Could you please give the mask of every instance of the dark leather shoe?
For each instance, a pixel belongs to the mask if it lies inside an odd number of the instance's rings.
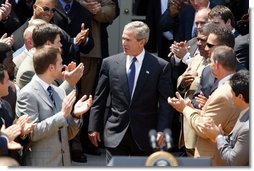
[[[88,149],[84,150],[84,153],[92,155],[95,155],[100,156],[101,154],[100,150],[95,148],[96,149],[86,148]]]
[[[81,154],[75,155],[74,153],[71,157],[72,161],[82,163],[86,163],[87,161],[87,157],[85,154]]]

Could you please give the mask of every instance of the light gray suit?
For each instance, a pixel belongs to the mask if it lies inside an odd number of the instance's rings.
[[[20,66],[17,72],[16,79],[16,83],[20,89],[21,89],[27,84],[30,82],[35,73],[33,62],[33,58],[29,56],[27,56],[23,61]],[[73,86],[72,88],[67,81],[65,81],[59,86],[62,88],[66,91],[66,94],[68,94],[73,90]]]
[[[248,166],[249,164],[249,108],[239,119],[235,125],[232,131],[228,136],[224,137],[220,137],[216,139],[217,143],[217,148],[218,148],[221,155],[222,159],[224,159],[228,165],[239,166]]]
[[[26,165],[33,166],[70,166],[71,164],[69,148],[68,140],[73,139],[78,132],[81,125],[81,120],[76,123],[71,116],[66,118],[59,112],[61,109],[63,99],[65,96],[65,91],[61,88],[54,86],[51,87],[55,90],[54,97],[56,108],[54,105],[46,91],[34,76],[30,82],[21,90],[18,98],[16,107],[18,115],[27,114],[31,116],[31,120],[37,123],[33,131],[29,136],[31,144],[31,150],[27,152],[25,157]],[[60,130],[61,134],[61,138],[60,138],[58,130]]]

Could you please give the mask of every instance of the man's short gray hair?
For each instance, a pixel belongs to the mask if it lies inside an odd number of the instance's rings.
[[[135,21],[131,22],[125,25],[124,30],[131,30],[135,32],[135,36],[137,40],[140,40],[145,39],[146,44],[147,43],[149,39],[149,35],[150,31],[149,27],[144,22],[140,21]]]

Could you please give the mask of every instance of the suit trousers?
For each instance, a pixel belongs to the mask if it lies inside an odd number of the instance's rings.
[[[113,155],[114,156],[147,156],[151,154],[152,154],[153,151],[147,152],[140,149],[133,138],[132,139],[132,135],[130,127],[129,127],[126,132],[122,140],[118,146],[114,148],[112,148],[106,147],[106,162],[109,163],[109,162]]]

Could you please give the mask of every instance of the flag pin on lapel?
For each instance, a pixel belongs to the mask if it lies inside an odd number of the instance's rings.
[[[146,70],[146,74],[149,74],[151,72],[147,71]]]

